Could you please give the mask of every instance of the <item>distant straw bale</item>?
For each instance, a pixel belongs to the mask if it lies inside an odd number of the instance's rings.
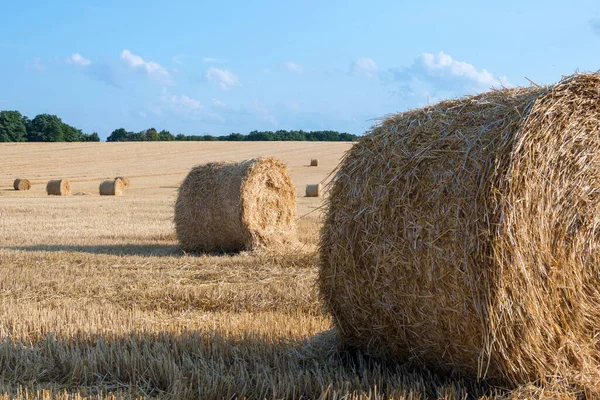
[[[306,197],[321,197],[322,191],[322,184],[320,183],[318,184],[308,184],[306,187]]]
[[[127,177],[121,176],[119,176],[114,179],[116,180],[121,180],[123,182],[123,186],[124,188],[128,188],[130,185],[130,179]]]
[[[30,181],[26,179],[15,179],[13,186],[15,190],[23,191],[24,190],[29,190],[31,187]]]
[[[112,180],[106,180],[101,182],[99,188],[99,194],[102,196],[110,195],[111,196],[118,196],[122,195],[125,187],[124,185],[124,181],[120,179],[116,179]]]
[[[46,190],[48,195],[66,196],[70,195],[71,191],[70,184],[68,180],[60,179],[62,180],[52,180],[47,183]]]
[[[258,158],[237,163],[233,162],[215,162],[197,166],[192,169],[181,185],[175,207],[175,222],[177,237],[182,248],[187,251],[208,252],[232,252],[246,250],[253,250],[260,247],[275,247],[293,241],[295,233],[296,198],[294,185],[282,162],[273,158]]]
[[[598,390],[600,350],[600,134],[600,74],[577,74],[549,87],[515,88],[493,91],[394,115],[382,121],[355,145],[342,162],[330,191],[328,214],[321,236],[320,292],[345,343],[373,353],[425,365],[435,370],[450,371],[513,384],[550,381],[556,377],[576,385]]]
[[[310,166],[319,166],[319,160],[317,159],[311,159]]]

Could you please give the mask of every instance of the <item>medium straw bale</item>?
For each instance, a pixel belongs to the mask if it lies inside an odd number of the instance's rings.
[[[310,166],[319,166],[319,160],[317,159],[311,159]]]
[[[256,249],[262,247],[277,247],[284,244],[294,242],[295,228],[296,198],[294,185],[282,162],[274,158],[258,158],[240,162],[215,162],[197,166],[192,169],[181,185],[175,207],[175,223],[177,236],[181,246],[185,251],[206,252],[231,252]]]
[[[48,195],[66,196],[70,195],[71,191],[70,184],[68,180],[60,179],[62,180],[51,180],[47,183],[46,190]]]
[[[322,184],[320,183],[318,184],[308,184],[306,187],[306,197],[321,197],[322,193]]]
[[[101,182],[99,186],[99,194],[104,195],[119,196],[123,194],[125,186],[124,185],[124,181],[120,179],[116,179],[112,180],[106,180]]]
[[[550,87],[508,88],[450,101],[394,115],[377,124],[369,134],[361,138],[343,160],[330,190],[327,218],[321,236],[320,292],[345,343],[375,354],[413,362],[446,372],[450,371],[513,384],[550,381],[556,377],[597,394],[600,377],[600,133],[600,74],[575,74]]]
[[[13,186],[15,190],[29,190],[31,187],[30,181],[26,179],[15,179]]]

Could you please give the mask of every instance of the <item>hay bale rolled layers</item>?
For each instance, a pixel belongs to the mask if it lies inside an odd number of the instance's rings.
[[[181,185],[175,207],[175,222],[177,237],[181,246],[185,251],[206,252],[232,252],[246,250],[253,250],[260,247],[277,246],[293,240],[296,205],[295,189],[283,163],[275,158],[258,158],[237,163],[233,162],[215,162],[197,166],[192,169]]]
[[[114,180],[106,180],[101,182],[99,186],[99,194],[104,195],[119,196],[123,194],[125,188],[124,183],[121,179],[116,179]]]
[[[123,185],[124,188],[128,188],[130,185],[130,179],[127,177],[119,176],[114,179],[122,181]]]
[[[306,187],[306,197],[321,197],[322,191],[322,184],[318,183],[320,184],[308,184]]]
[[[319,160],[317,159],[311,159],[310,166],[319,166]]]
[[[71,191],[70,184],[68,180],[60,179],[62,180],[52,180],[48,182],[46,187],[46,191],[48,195],[66,196],[70,195]]]
[[[15,190],[30,190],[31,186],[30,181],[26,179],[15,179],[13,186]]]
[[[451,371],[513,383],[551,380],[555,376],[588,387],[598,382],[600,311],[600,143],[600,75],[580,73],[549,87],[507,89],[450,101],[393,116],[381,122],[351,150],[342,163],[330,192],[328,213],[321,237],[320,292],[346,344],[378,354],[416,362],[437,370]]]

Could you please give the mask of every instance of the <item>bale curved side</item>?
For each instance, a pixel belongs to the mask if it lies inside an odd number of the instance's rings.
[[[106,180],[101,182],[99,186],[99,193],[101,196],[104,195],[119,196],[123,194],[124,188],[124,182],[120,179],[113,180]]]
[[[306,187],[306,197],[321,197],[322,193],[322,184],[320,183],[318,184],[308,184]]]
[[[181,185],[175,207],[175,223],[177,236],[181,246],[185,251],[208,252],[231,252],[254,249],[266,246],[277,246],[292,240],[294,235],[295,204],[295,189],[283,163],[273,158],[258,158],[237,163],[227,162],[208,163],[193,168]]]
[[[330,192],[328,214],[321,235],[321,265],[318,278],[321,294],[345,342],[373,353],[416,362],[437,370],[450,371],[517,384],[534,380],[544,382],[558,377],[591,388],[598,380],[597,364],[600,354],[595,334],[600,320],[600,287],[596,278],[600,273],[600,212],[600,137],[596,131],[600,121],[600,75],[581,73],[550,87],[502,90],[451,101],[392,116],[359,141],[343,161]]]
[[[30,190],[31,186],[30,181],[26,179],[16,179],[13,184],[14,189],[17,190]]]
[[[46,190],[48,195],[67,196],[71,194],[70,182],[67,180],[61,179],[63,180],[52,180],[47,183]]]
[[[310,166],[319,166],[319,160],[317,159],[311,159]]]

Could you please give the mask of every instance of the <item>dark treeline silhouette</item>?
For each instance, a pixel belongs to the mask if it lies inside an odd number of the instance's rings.
[[[141,141],[355,141],[359,136],[347,133],[342,133],[335,131],[313,131],[307,132],[302,130],[292,131],[279,130],[274,132],[270,131],[253,131],[246,135],[238,133],[232,133],[228,135],[221,136],[203,135],[188,135],[180,134],[174,135],[168,131],[162,129],[160,132],[153,128],[138,132],[133,132],[127,131],[123,128],[119,128],[112,132],[106,142]]]
[[[55,115],[45,114],[40,114],[31,120],[17,111],[6,111],[0,111],[0,142],[84,142],[88,141],[93,142],[99,142],[100,139],[97,133],[87,134],[82,131],[63,122],[60,118]]]

